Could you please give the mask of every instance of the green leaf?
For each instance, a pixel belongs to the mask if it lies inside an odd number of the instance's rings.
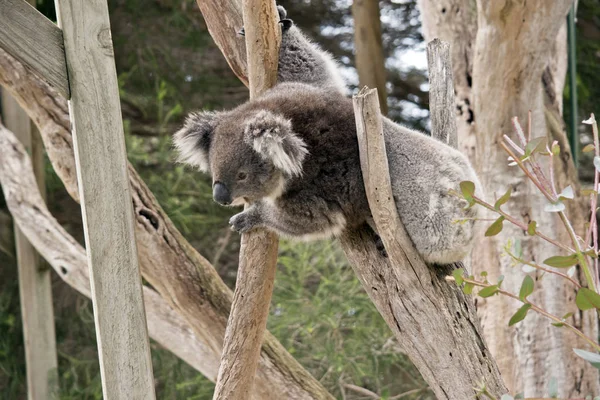
[[[532,221],[528,224],[527,231],[528,235],[533,236],[535,235],[537,227],[537,223],[536,221]]]
[[[559,198],[562,199],[573,199],[574,197],[574,192],[572,186],[568,185],[570,186],[565,187],[561,193],[559,194]]]
[[[485,298],[489,297],[497,293],[498,291],[498,287],[497,285],[493,285],[484,288],[479,291],[478,294],[480,297]]]
[[[600,309],[600,295],[597,293],[587,288],[582,288],[577,292],[576,299],[576,304],[579,309],[583,311],[593,308]]]
[[[515,395],[515,400],[522,400],[526,397],[524,397],[524,393],[520,392],[522,393],[517,393],[519,394]]]
[[[550,324],[554,326],[556,327],[560,327],[559,328],[564,326],[564,323],[560,322],[554,322]]]
[[[598,258],[598,255],[594,249],[587,250],[584,254],[593,258]]]
[[[583,196],[598,195],[598,192],[592,189],[581,189],[581,195]]]
[[[552,267],[561,268],[567,268],[572,266],[578,264],[578,259],[576,254],[572,254],[568,256],[554,256],[544,260],[544,264]]]
[[[510,198],[512,191],[512,187],[509,187],[508,189],[503,196],[502,196],[495,202],[494,207],[497,210],[499,210],[501,206],[507,202]]]
[[[468,295],[472,294],[472,293],[474,286],[472,283],[465,283],[464,287],[463,288],[463,293],[467,294]]]
[[[545,149],[546,145],[547,142],[546,137],[537,137],[528,142],[525,148],[525,156],[527,157],[532,154],[534,154]]]
[[[594,144],[587,144],[581,151],[584,153],[591,152],[595,150],[595,148]]]
[[[548,389],[548,395],[552,398],[557,398],[558,396],[558,383],[556,378],[552,377],[549,381],[547,391]]]
[[[475,189],[475,185],[473,182],[469,181],[463,181],[461,182],[460,183],[460,187],[463,197],[470,203],[473,199],[473,197]]]
[[[577,355],[581,358],[589,362],[593,366],[597,369],[600,369],[600,356],[599,354],[579,349],[573,349],[576,355]]]
[[[520,322],[526,317],[527,313],[531,307],[531,304],[524,304],[523,306],[519,308],[515,314],[513,315],[509,321],[508,325],[511,326],[519,322]]]
[[[560,151],[560,147],[556,141],[554,142],[553,143],[551,149],[551,153],[556,156],[559,155]]]
[[[494,236],[501,232],[503,228],[503,222],[505,218],[504,216],[500,216],[485,232],[485,236],[488,237]]]
[[[464,280],[463,281],[464,270],[463,268],[459,268],[455,270],[452,273],[456,283],[459,286],[461,286]]]
[[[526,275],[522,283],[519,295],[519,298],[523,301],[533,292],[534,288],[534,281],[532,277],[528,275]]]
[[[596,170],[599,171],[600,171],[600,157],[596,156],[595,156],[593,160],[593,164],[594,164]]]

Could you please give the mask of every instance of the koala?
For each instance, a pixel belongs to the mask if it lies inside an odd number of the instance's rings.
[[[282,82],[257,98],[228,111],[192,113],[173,138],[181,160],[213,176],[213,199],[224,206],[249,205],[244,211],[232,217],[230,223],[233,229],[242,233],[260,227],[270,229],[285,237],[308,240],[336,237],[344,231],[372,221],[362,177],[352,101],[326,86],[319,87],[299,82]],[[466,157],[456,150],[432,138],[396,124],[383,117],[383,128],[393,193],[398,213],[417,250],[428,264],[448,264],[462,260],[470,250],[476,232],[477,208],[464,209],[464,201],[449,194],[449,189],[459,190],[459,182],[466,180],[473,181],[479,187],[479,182]]]
[[[339,66],[330,54],[308,39],[293,22],[292,20],[287,18],[287,12],[280,4],[277,8],[282,28],[282,37],[278,67],[278,82],[300,82],[333,90],[343,95],[347,94],[346,85],[339,71]],[[238,33],[244,37],[244,27]]]

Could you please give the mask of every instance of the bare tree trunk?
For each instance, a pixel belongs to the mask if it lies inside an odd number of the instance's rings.
[[[133,168],[129,164],[129,174],[135,218],[135,229],[142,274],[167,302],[187,323],[207,349],[217,355],[221,353],[226,324],[232,300],[232,294],[209,262],[200,255],[178,232]],[[0,49],[0,84],[10,91],[40,130],[50,160],[70,195],[77,200],[77,185],[72,143],[66,100],[55,91],[25,68],[22,64]],[[324,387],[305,370],[295,360],[268,331],[265,336],[255,383],[254,399],[322,399],[331,397]]]
[[[490,198],[496,193],[501,195],[509,186],[513,187],[513,200],[507,206],[508,212],[527,221],[533,220],[564,243],[570,240],[556,218],[542,211],[545,201],[523,177],[507,166],[506,157],[498,145],[501,135],[513,133],[509,122],[514,115],[525,121],[528,109],[533,111],[533,136],[545,136],[560,142],[562,153],[555,166],[558,187],[563,188],[570,184],[578,186],[575,170],[571,160],[561,118],[561,96],[566,68],[564,34],[564,18],[571,2],[566,0],[549,2],[542,1],[522,2],[453,0],[443,1],[419,0],[425,36],[429,39],[437,36],[451,42],[459,114],[457,118],[461,148],[477,164],[482,182]],[[576,357],[571,348],[586,346],[570,334],[550,326],[542,317],[532,314],[518,327],[508,327],[507,322],[518,306],[507,299],[495,297],[488,299],[478,299],[478,310],[490,348],[496,357],[506,383],[514,391],[525,391],[527,395],[542,395],[551,377],[558,379],[560,397],[566,397],[598,393],[598,372]],[[475,250],[472,265],[474,272],[488,271],[492,277],[506,275],[505,288],[517,292],[523,276],[499,255],[509,236],[521,240],[525,256],[540,261],[557,253],[555,249],[514,229],[506,229],[501,235],[483,241]],[[536,283],[538,294],[536,301],[560,316],[572,310],[564,304],[568,301],[573,305],[574,291],[548,276]],[[593,316],[576,313],[571,323],[581,328],[591,337],[596,337],[596,325]],[[569,217],[580,232],[583,226],[584,213],[581,203],[571,202],[567,204]]]
[[[386,78],[385,61],[383,53],[381,26],[379,4],[378,0],[354,0],[352,6],[352,12],[354,20],[355,61],[359,77],[359,85],[377,89],[382,114],[386,115],[388,111],[387,101]]]

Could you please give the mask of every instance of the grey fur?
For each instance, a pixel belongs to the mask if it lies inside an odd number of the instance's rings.
[[[250,101],[230,111],[218,114],[198,114],[194,120],[202,127],[213,126],[209,143],[203,147],[196,145],[193,150],[202,153],[199,158],[208,159],[213,181],[222,183],[231,191],[234,204],[240,204],[242,199],[252,205],[245,211],[234,216],[230,222],[235,231],[244,232],[260,226],[271,229],[284,236],[300,239],[326,238],[339,235],[344,229],[370,222],[371,218],[361,173],[352,102],[327,88],[318,88],[299,83],[281,83],[256,100]],[[398,212],[416,248],[428,263],[445,264],[461,260],[470,250],[475,234],[477,213],[475,208],[463,210],[464,202],[448,194],[449,189],[458,190],[459,181],[469,180],[480,186],[476,176],[467,159],[458,151],[427,136],[396,124],[385,117],[383,124],[393,190]],[[289,170],[279,167],[246,137],[255,130],[257,120],[261,120],[259,132],[276,132],[279,138],[295,138],[282,150],[301,165],[302,174],[291,174]],[[188,154],[186,132],[197,132],[199,128],[187,124],[175,139],[178,147]],[[235,179],[241,170],[248,175],[242,184]]]
[[[316,44],[310,41],[291,21],[286,19],[287,13],[283,7],[278,6],[279,15],[281,20],[289,21],[291,25],[287,28],[284,26],[280,51],[278,71],[278,82],[300,82],[323,88],[327,88],[334,90],[343,95],[347,95],[347,90],[346,85],[338,70],[337,63],[330,54],[322,49]]]

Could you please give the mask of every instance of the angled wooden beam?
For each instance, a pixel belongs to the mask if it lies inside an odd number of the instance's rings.
[[[62,33],[61,29],[24,0],[0,0],[0,47],[34,71],[37,75],[59,91],[62,96],[69,99],[69,88]]]
[[[90,273],[96,332],[104,399],[110,400],[121,399],[150,400],[155,398],[154,384],[146,318],[142,296],[142,289],[134,227],[134,221],[119,94],[107,3],[106,0],[57,0],[56,5],[59,25],[63,30],[66,60],[72,96],[69,104],[87,254]]]

